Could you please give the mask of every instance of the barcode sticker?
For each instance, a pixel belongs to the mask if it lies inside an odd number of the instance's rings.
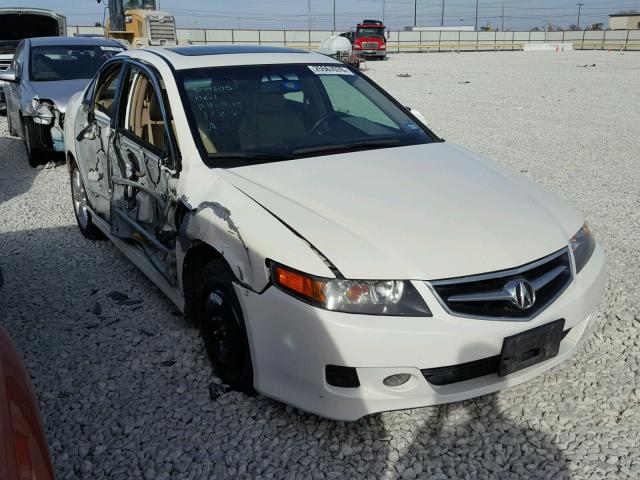
[[[106,51],[113,51],[120,52],[124,51],[124,48],[120,47],[110,46],[100,46],[101,50]]]
[[[308,68],[314,73],[318,75],[354,75],[352,71],[348,68],[343,66],[331,65],[309,65]]]

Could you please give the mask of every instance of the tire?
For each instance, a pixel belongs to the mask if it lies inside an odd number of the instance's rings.
[[[46,151],[38,143],[38,139],[40,134],[39,130],[40,128],[32,119],[28,118],[22,117],[23,131],[23,137],[27,153],[27,157],[29,165],[34,168],[45,163],[46,157]]]
[[[256,395],[253,385],[253,371],[248,340],[241,308],[232,284],[234,277],[224,262],[217,260],[208,264],[202,269],[198,283],[196,317],[201,330],[206,350],[215,372],[222,381],[233,389],[249,395]]]
[[[84,237],[93,240],[100,240],[105,238],[103,233],[93,224],[91,213],[88,208],[88,201],[81,176],[77,165],[74,160],[71,164],[71,170],[70,177],[72,202],[75,216],[78,227]]]

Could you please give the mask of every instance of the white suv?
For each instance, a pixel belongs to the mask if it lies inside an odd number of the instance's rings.
[[[377,411],[417,407],[466,399],[523,382],[564,361],[590,335],[605,281],[604,254],[579,214],[559,198],[516,173],[464,149],[442,141],[424,125],[421,115],[404,107],[365,76],[336,60],[319,54],[281,48],[204,46],[128,51],[108,61],[85,91],[71,99],[65,122],[66,147],[75,212],[81,232],[89,238],[108,237],[165,292],[180,309],[199,320],[209,356],[219,377],[236,390],[263,394],[326,417],[350,421]]]

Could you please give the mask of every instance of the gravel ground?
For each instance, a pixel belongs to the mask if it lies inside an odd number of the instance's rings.
[[[197,329],[176,312],[171,303],[109,243],[84,240],[74,225],[67,175],[64,169],[32,170],[27,166],[22,143],[7,136],[5,119],[0,120],[0,258],[7,282],[0,296],[2,321],[23,353],[37,391],[58,479],[336,478],[554,478],[640,478],[640,388],[638,381],[640,302],[637,285],[640,280],[640,172],[638,166],[640,55],[599,52],[550,53],[408,54],[369,64],[369,74],[406,104],[421,110],[437,133],[521,171],[563,196],[585,214],[608,255],[610,277],[595,336],[568,363],[528,383],[493,395],[451,405],[374,415],[349,424],[322,420],[273,401],[208,388],[214,380]]]

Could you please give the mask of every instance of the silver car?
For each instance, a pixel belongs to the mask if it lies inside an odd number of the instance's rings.
[[[46,161],[48,155],[53,152],[62,152],[64,148],[63,129],[67,102],[73,94],[84,89],[104,62],[123,51],[124,47],[117,41],[99,38],[53,37],[42,37],[22,40],[17,48],[11,67],[0,73],[0,80],[6,81],[5,88],[9,133],[14,136],[20,136],[25,143],[29,164],[34,167]]]

